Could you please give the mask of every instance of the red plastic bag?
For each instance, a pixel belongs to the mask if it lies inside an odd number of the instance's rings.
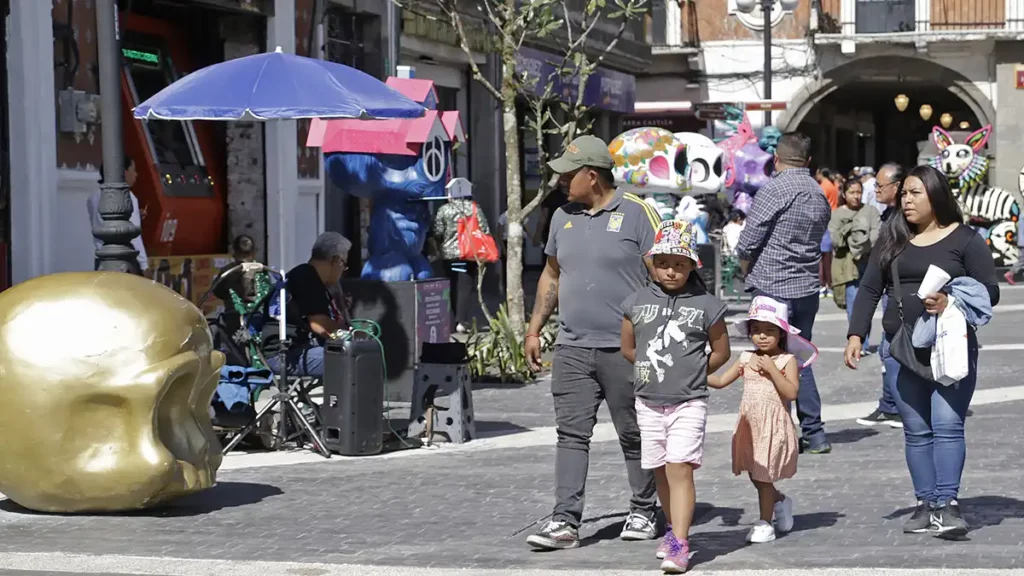
[[[495,241],[492,237],[484,233],[481,229],[478,216],[476,203],[474,201],[472,215],[460,218],[458,222],[458,243],[460,259],[464,261],[490,263],[497,262],[500,257]]]

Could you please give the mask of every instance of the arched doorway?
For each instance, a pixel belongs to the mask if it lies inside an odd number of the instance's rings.
[[[929,140],[932,128],[939,124],[942,113],[949,113],[953,118],[949,131],[958,131],[962,122],[972,131],[995,122],[995,110],[989,98],[969,79],[962,74],[933,61],[912,56],[885,55],[857,58],[825,71],[820,78],[808,83],[796,93],[778,123],[780,129],[807,131],[816,141],[819,160],[838,170],[862,165],[877,165],[885,161],[898,161],[906,165],[916,165],[919,145]],[[908,108],[902,113],[895,108],[894,99],[899,94],[906,94],[910,100]],[[925,121],[918,112],[923,103],[932,107],[932,116]],[[988,153],[995,156],[995,140],[989,140]]]
[[[996,123],[995,109],[991,101],[974,82],[962,74],[933,61],[918,57],[889,55],[858,58],[824,72],[821,78],[807,84],[793,97],[787,110],[778,121],[779,129],[804,131],[815,140],[815,153],[820,165],[845,172],[856,166],[878,166],[887,161],[894,161],[913,167],[938,152],[931,140],[932,128],[940,125],[942,115],[947,112],[952,118],[948,130],[956,143],[963,143],[971,132]],[[1009,265],[1017,261],[1016,237],[1017,222],[1024,211],[1024,197],[1018,188],[1003,190],[982,184],[958,191],[968,221],[988,242],[996,265]],[[904,113],[897,110],[894,100],[899,93],[907,96],[910,102]],[[995,140],[989,138],[986,155],[997,157]],[[925,120],[919,110],[926,103],[931,109],[931,116]]]
[[[888,84],[893,90],[888,97],[890,102],[901,90],[901,84],[913,85],[930,85],[947,91],[963,102],[982,125],[994,124],[996,117],[994,107],[989,99],[974,83],[959,72],[930,60],[907,56],[872,56],[852,60],[825,72],[820,77],[808,83],[793,96],[787,109],[780,117],[777,124],[782,131],[795,130],[816,105],[830,95],[849,85],[862,83],[867,79],[874,79],[876,84]],[[917,110],[912,101],[909,111]],[[990,151],[995,144],[990,142]]]

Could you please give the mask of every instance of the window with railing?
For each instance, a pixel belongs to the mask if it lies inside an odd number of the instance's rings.
[[[361,70],[378,78],[383,78],[384,68],[382,56],[380,19],[377,15],[354,12],[338,6],[331,6],[325,13],[326,28],[325,33],[325,59]]]
[[[915,0],[856,0],[856,32],[863,34],[910,32],[914,31],[916,27],[915,16]]]
[[[697,24],[696,2],[690,0],[655,0],[651,6],[648,35],[652,47],[659,48],[695,48],[699,46],[699,38]]]
[[[1024,29],[1024,0],[897,0],[819,0],[818,31],[823,34],[883,34],[896,33]],[[848,9],[843,9],[845,3]]]
[[[930,26],[931,30],[970,30],[1001,29],[1006,26],[1006,0],[932,0],[931,5]]]

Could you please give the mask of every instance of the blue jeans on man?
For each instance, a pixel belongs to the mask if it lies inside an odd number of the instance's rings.
[[[812,368],[808,366],[800,370],[798,395],[796,403],[803,439],[810,451],[822,450],[829,447],[821,417],[821,401]],[[792,299],[779,298],[760,290],[755,290],[753,295],[764,295],[786,304],[789,309],[789,323],[800,331],[800,336],[812,342],[812,332],[815,318],[820,307],[820,296],[816,293],[804,297]]]
[[[899,370],[893,393],[904,427],[906,460],[917,499],[936,507],[944,506],[957,498],[966,455],[964,423],[976,386],[978,350],[976,337],[971,330],[968,342],[969,373],[967,377],[955,384],[948,386],[924,379],[909,370]]]
[[[295,348],[288,350],[285,356],[288,376],[304,376],[321,378],[324,373],[324,348],[320,346],[312,346],[304,348]],[[269,367],[275,374],[279,374],[280,368],[279,355],[275,353],[266,358]]]

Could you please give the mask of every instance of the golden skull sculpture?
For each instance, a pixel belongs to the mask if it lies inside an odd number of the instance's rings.
[[[214,350],[206,320],[196,306],[173,291],[144,278],[121,273],[93,272],[56,274],[29,280],[0,294],[0,492],[24,508],[46,512],[118,511],[143,508],[212,487],[223,456],[207,412],[225,356]]]

